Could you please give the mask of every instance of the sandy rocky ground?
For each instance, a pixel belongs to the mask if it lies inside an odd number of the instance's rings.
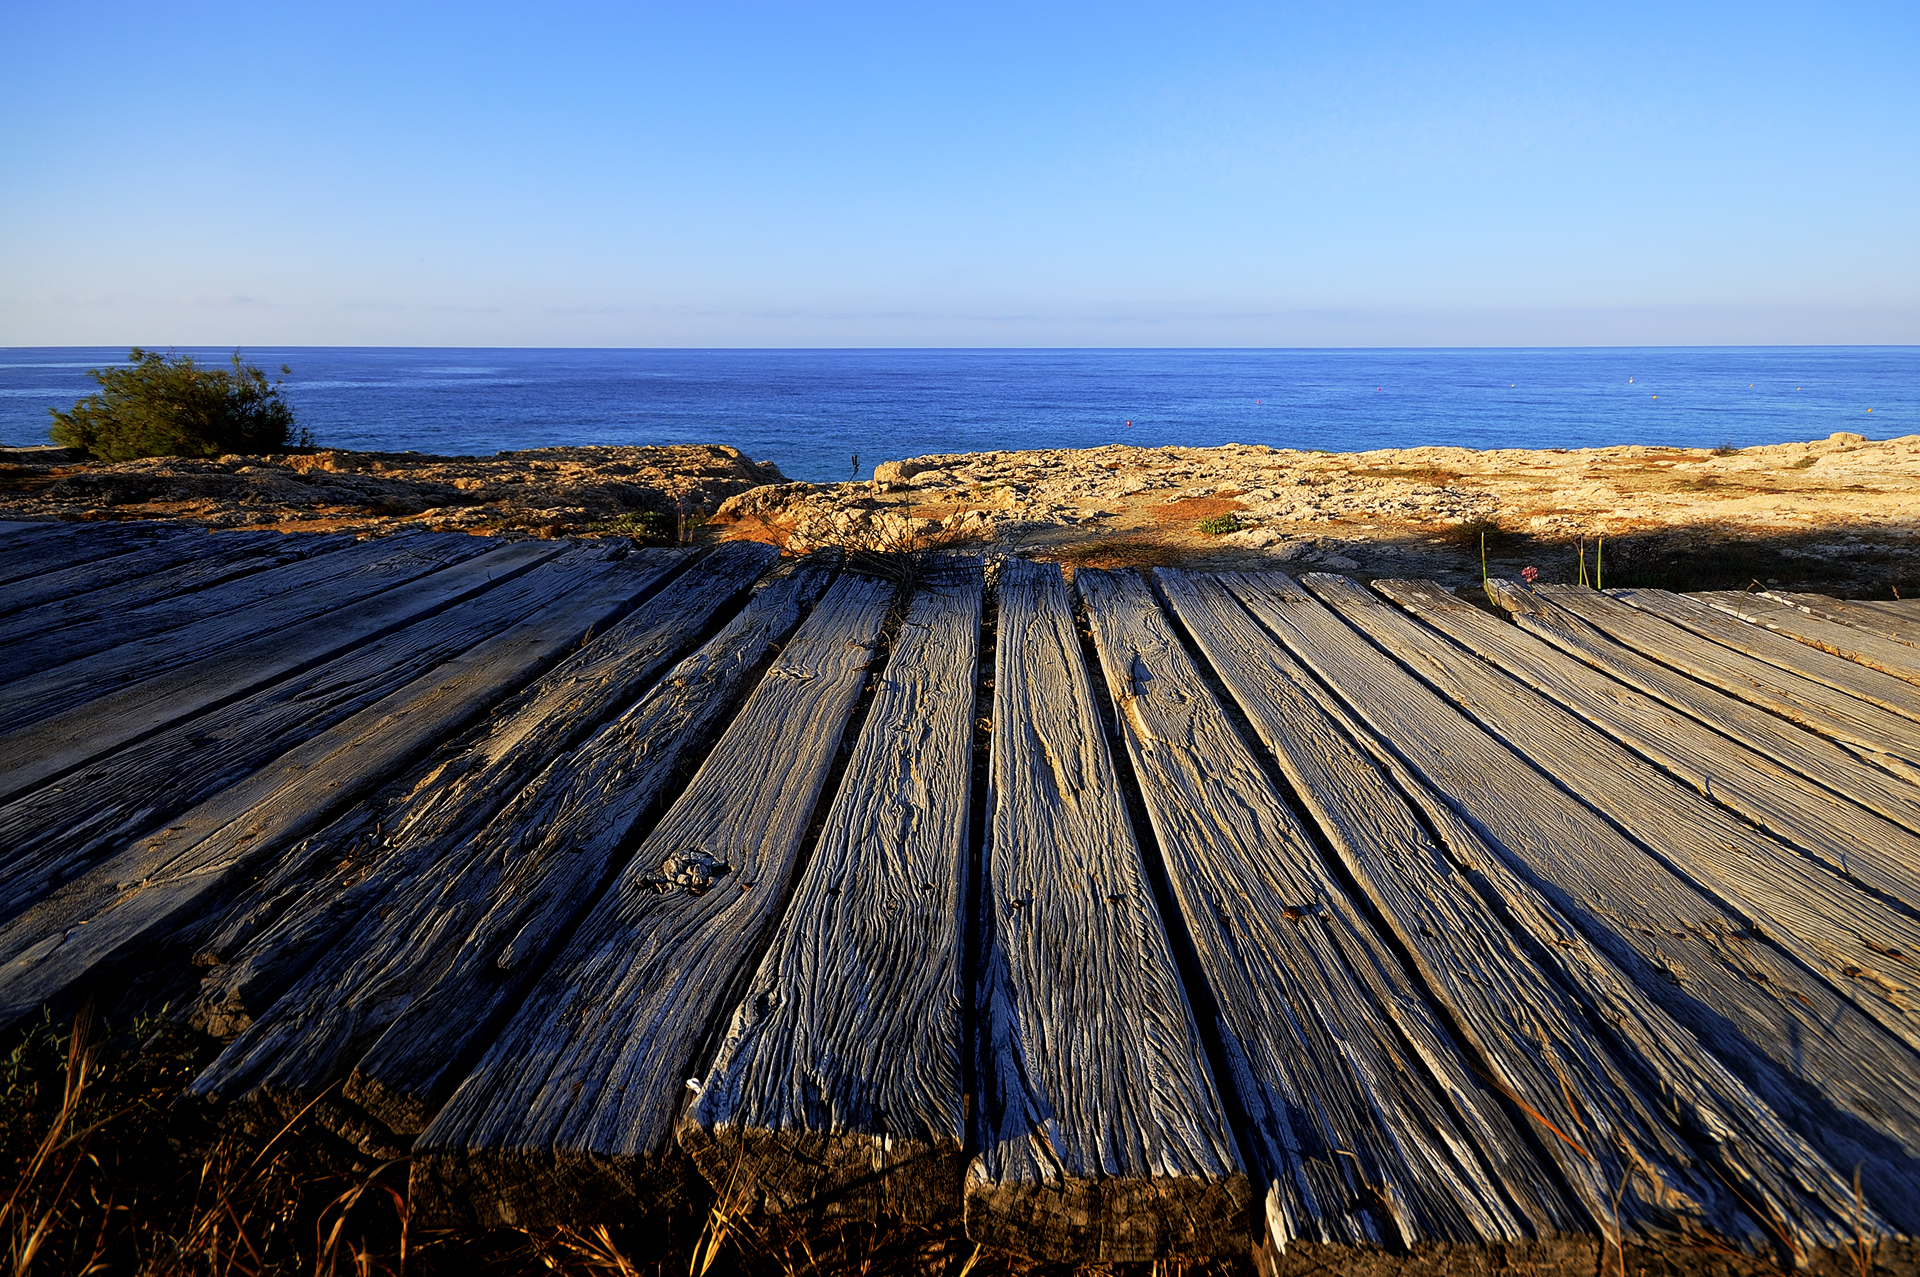
[[[1547,580],[1576,580],[1579,552],[1604,536],[1606,582],[1690,589],[1763,584],[1869,597],[1920,595],[1920,435],[1878,442],[1840,432],[1820,441],[1714,451],[1639,447],[1541,451],[1422,448],[1353,453],[1300,452],[1237,444],[1208,449],[1123,447],[932,456],[880,464],[870,483],[788,483],[776,468],[721,446],[559,448],[503,453],[484,458],[328,451],[305,455],[89,463],[54,449],[0,450],[0,519],[172,518],[225,527],[350,530],[371,536],[410,526],[507,536],[640,535],[655,539],[761,539],[798,553],[821,547],[904,549],[965,545],[1088,566],[1170,565],[1239,570],[1338,571],[1363,577],[1426,576],[1460,587],[1479,582],[1483,539],[1492,574],[1513,576],[1530,564]]]

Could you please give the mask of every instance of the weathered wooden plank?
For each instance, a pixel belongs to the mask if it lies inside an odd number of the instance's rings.
[[[724,1013],[736,1003],[754,957],[785,898],[795,860],[879,640],[893,587],[847,574],[836,582],[755,689],[687,788],[652,832],[414,1147],[412,1199],[421,1219],[469,1212],[483,1222],[584,1221],[625,1210],[677,1148],[671,1139],[690,1075],[701,1071]]]
[[[278,759],[275,763],[184,815],[161,831],[86,871],[0,929],[0,1028],[96,983],[221,902],[227,886],[325,822],[342,806],[469,722],[579,642],[592,627],[625,610],[637,580],[649,579],[611,563],[594,565],[562,604],[539,612]]]
[[[1585,588],[1542,585],[1535,592],[1590,624],[1619,643],[1746,702],[1751,703],[1862,752],[1866,758],[1910,779],[1919,774],[1911,769],[1920,763],[1920,729],[1908,720],[1829,687],[1745,655],[1606,594]]]
[[[682,662],[635,704],[574,751],[556,756],[537,782],[515,795],[483,834],[483,852],[506,863],[491,900],[468,911],[480,915],[467,934],[477,938],[433,988],[414,995],[423,1012],[436,1001],[460,1010],[411,1035],[390,1029],[393,1046],[412,1045],[428,1063],[394,1085],[349,1078],[349,1088],[392,1130],[417,1134],[491,1032],[495,1016],[514,1009],[527,981],[540,974],[547,951],[563,942],[620,862],[620,853],[681,769],[690,766],[768,653],[789,636],[831,581],[831,570],[808,564],[763,589],[718,635]],[[395,810],[363,811],[318,837],[319,853],[346,870],[303,888],[297,901],[263,900],[236,911],[204,944],[201,960],[221,962],[207,978],[195,1017],[223,1037],[239,1032],[337,944],[352,924],[394,901],[449,851],[442,838],[417,836],[408,818],[414,801],[404,799]],[[224,1070],[240,1059],[237,1054],[195,1083],[205,1096],[232,1095],[244,1083]],[[416,786],[416,798],[434,811],[438,770]],[[411,827],[405,839],[366,836],[395,823]],[[514,942],[516,959],[503,967],[495,960],[508,942]]]
[[[1920,914],[1920,837],[1735,741],[1711,732],[1657,699],[1625,687],[1562,654],[1542,640],[1452,596],[1436,582],[1379,581],[1375,588],[1432,627],[1636,754],[1651,761],[1685,785],[1801,851],[1834,874],[1866,886],[1904,905],[1906,914]],[[1794,857],[1792,874],[1829,893],[1833,886]],[[1752,844],[1755,855],[1778,856],[1778,844]],[[1893,942],[1883,933],[1876,938],[1883,947]],[[1920,980],[1920,965],[1911,971]]]
[[[219,649],[235,630],[266,634],[484,552],[491,546],[479,538],[411,534],[343,546],[207,588],[14,640],[6,657],[19,670],[6,711],[21,721],[94,696],[102,665],[124,675],[167,668]],[[116,648],[122,649],[109,658],[83,666],[70,663]],[[44,678],[29,676],[28,671],[49,671]]]
[[[1128,1262],[1173,1253],[1224,1253],[1245,1246],[1250,1185],[1184,992],[1115,776],[1059,568],[1014,559],[1000,570],[988,827],[982,863],[979,1016],[980,1150],[967,1172],[967,1234],[980,1242],[1049,1257]]]
[[[378,1099],[375,1115],[416,1134],[458,1079],[470,1046],[496,1024],[513,984],[499,964],[503,945],[517,949],[510,967],[538,972],[543,935],[494,936],[475,926],[503,896],[524,907],[525,872],[544,859],[528,849],[549,834],[553,782],[573,766],[567,753],[607,717],[625,705],[700,637],[714,614],[744,594],[778,551],[744,543],[710,556],[497,712],[479,738],[418,782],[407,801],[381,819],[392,831],[376,866],[347,893],[323,890],[250,954],[256,990],[266,963],[285,969],[303,957],[313,965],[194,1083],[197,1095],[229,1097],[263,1087],[256,1101],[298,1109],[344,1076],[397,1020],[379,1079],[389,1086],[363,1085],[352,1100]],[[326,951],[311,951],[315,905],[338,932]],[[473,997],[453,996],[450,968],[471,976],[476,966],[486,972]],[[305,941],[299,954],[272,954],[281,940]],[[577,871],[586,860],[570,841],[568,867]],[[348,927],[340,925],[350,897],[359,914]],[[600,880],[575,882],[590,897]]]
[[[38,605],[0,619],[0,678],[14,679],[89,653],[75,653],[51,639],[57,630],[92,625],[166,599],[194,592],[356,544],[349,535],[226,534],[211,538],[205,552],[174,569],[105,590]]]
[[[51,526],[45,533],[33,532],[8,541],[0,554],[0,590],[7,590],[32,578],[106,558],[122,556],[184,535],[181,528],[151,523],[107,524],[61,524]]]
[[[564,543],[526,542],[508,545],[409,582],[405,589],[392,589],[274,634],[232,628],[222,648],[0,735],[1,798],[10,798],[154,732],[252,692],[441,609],[480,594],[565,551]]]
[[[1690,880],[1743,913],[1750,926],[1830,982],[1847,999],[1912,1048],[1920,1049],[1920,972],[1906,954],[1920,955],[1920,917],[1869,894],[1714,804],[1767,811],[1765,789],[1728,741],[1716,771],[1712,744],[1689,722],[1625,688],[1592,686],[1603,680],[1532,637],[1423,583],[1387,583],[1383,592],[1417,610],[1433,629],[1380,605],[1370,594],[1343,578],[1312,575],[1304,583],[1335,611],[1565,786]],[[1843,862],[1850,847],[1817,824],[1826,813],[1814,808],[1794,841],[1804,847],[1820,847]],[[1874,866],[1901,884],[1906,876],[1884,858]],[[1475,661],[1461,646],[1490,658],[1493,670]],[[1887,832],[1912,837],[1881,821]],[[1859,855],[1855,872],[1868,873]]]
[[[1920,683],[1920,652],[1903,643],[1842,622],[1832,621],[1774,599],[1729,590],[1691,595],[1712,607],[1804,644],[1911,683]]]
[[[19,659],[33,659],[43,672],[0,686],[0,719],[15,729],[144,680],[154,679],[232,648],[236,635],[252,638],[284,630],[335,609],[348,606],[494,549],[477,538],[410,535],[344,549],[315,562],[292,564],[190,596],[168,600],[19,644]],[[85,662],[60,653],[110,654]]]
[[[1911,720],[1920,721],[1920,690],[1906,681],[1798,641],[1681,594],[1654,590],[1615,590],[1607,593],[1634,606],[1781,670],[1802,676]]]
[[[1749,927],[1747,920],[1680,876],[1392,661],[1294,583],[1279,574],[1224,577],[1229,588],[1298,660],[1328,684],[1425,784],[1439,793],[1506,858],[1510,867],[1561,912],[1637,986],[1717,1054],[1724,1064],[1835,1167],[1861,1166],[1869,1202],[1906,1232],[1920,1220],[1920,1074],[1911,1051]]]
[[[1763,596],[1814,615],[1856,627],[1920,650],[1920,613],[1894,602],[1871,600],[1844,600],[1816,594],[1769,590]]]
[[[1488,1087],[1455,1048],[1448,1029],[1319,857],[1309,835],[1269,783],[1137,575],[1082,571],[1075,578],[1172,891],[1214,1006],[1227,1074],[1247,1117],[1236,1134],[1258,1185],[1266,1186],[1270,1241],[1281,1250],[1295,1240],[1409,1247],[1438,1241],[1488,1243],[1556,1233],[1585,1223]]]
[[[1791,1220],[1804,1241],[1852,1240],[1851,1192],[1813,1150],[1600,953],[1546,900],[1504,868],[1499,856],[1258,627],[1217,581],[1164,570],[1158,575],[1171,603],[1358,885],[1469,1041],[1476,1067],[1517,1104],[1591,1219],[1586,1228],[1619,1243],[1621,1234],[1719,1236],[1748,1251],[1771,1249],[1776,1220]],[[1418,820],[1405,795],[1413,795],[1433,834]]]
[[[39,530],[47,527],[45,523],[26,521],[0,521],[0,535],[9,535]]]
[[[1847,797],[1911,831],[1920,832],[1920,788],[1865,763],[1827,739],[1772,714],[1706,686],[1612,640],[1570,612],[1537,593],[1495,578],[1486,584],[1489,592],[1523,629],[1623,683],[1682,711],[1697,721],[1842,796]]]
[[[154,577],[205,556],[220,553],[220,538],[203,531],[183,532],[158,538],[128,553],[110,554],[62,569],[43,573],[7,584],[0,592],[0,616],[6,616],[45,604],[77,598]],[[263,534],[235,533],[227,535],[243,542],[258,542]]]
[[[604,543],[574,549],[480,596],[424,618],[317,667],[145,738],[0,807],[0,920],[15,915],[55,885],[249,775],[279,755],[326,730],[572,590],[594,563],[619,557],[620,547]],[[652,577],[633,581],[641,591],[678,566],[683,556],[673,551],[647,552],[629,568]]]
[[[887,663],[837,796],[768,952],[738,1006],[678,1137],[709,1181],[743,1207],[932,1221],[960,1215],[968,1133],[964,1075],[963,925],[966,916],[968,804],[982,584],[979,560],[943,563],[924,580]]]

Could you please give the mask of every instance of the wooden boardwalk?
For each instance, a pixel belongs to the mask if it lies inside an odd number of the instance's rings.
[[[791,559],[745,542],[700,551],[415,535],[380,540],[15,523],[0,538],[0,1024],[78,1005],[160,1005],[227,1045],[188,1093],[214,1120],[269,1132],[303,1111],[367,1156],[410,1156],[415,1218],[492,1225],[591,1221],[635,1211],[693,1166],[736,1209],[950,1221],[985,1243],[1061,1260],[1404,1251],[1628,1241],[1786,1265],[1851,1262],[1862,1244],[1920,1236],[1920,606],[1816,597],[1491,586],[1498,612],[1421,581],[1088,571],[945,556],[914,566]]]

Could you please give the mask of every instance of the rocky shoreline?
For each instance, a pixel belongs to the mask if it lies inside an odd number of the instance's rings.
[[[930,456],[879,465],[872,483],[768,486],[731,498],[715,515],[727,534],[775,541],[794,551],[836,545],[990,541],[1009,552],[1096,566],[1175,564],[1238,570],[1273,568],[1346,572],[1366,577],[1433,577],[1453,586],[1477,582],[1483,569],[1508,576],[1534,565],[1546,580],[1577,580],[1583,543],[1590,570],[1602,537],[1608,582],[1689,589],[1766,584],[1878,597],[1920,592],[1920,435],[1879,442],[1844,432],[1823,440],[1740,449],[1675,449],[1632,446],[1581,450],[1474,450],[1435,447],[1352,453],[1301,452],[1238,444],[1206,449],[1129,447]]]
[[[323,451],[302,455],[91,463],[53,449],[0,450],[0,519],[180,519],[219,527],[344,530],[374,536],[409,526],[507,536],[634,535],[653,540],[758,539],[798,552],[824,547],[898,550],[962,544],[1087,566],[1165,565],[1341,571],[1367,577],[1422,576],[1457,585],[1478,581],[1482,569],[1509,575],[1534,565],[1547,580],[1576,580],[1580,555],[1604,537],[1607,583],[1707,588],[1757,583],[1880,598],[1920,591],[1920,435],[1880,442],[1843,432],[1822,440],[1739,449],[1613,448],[1539,451],[1420,448],[1353,453],[1303,452],[1252,446],[1013,451],[922,457],[880,464],[870,482],[800,484],[726,446],[554,448],[504,453],[485,458]]]
[[[531,536],[676,531],[685,520],[708,517],[728,496],[786,480],[775,465],[753,462],[733,448],[710,444],[654,447],[587,447],[522,450],[481,457],[323,450],[265,456],[157,457],[117,463],[91,462],[74,451],[56,448],[0,449],[0,518],[83,520],[150,518],[180,520],[216,527],[383,534],[404,526],[482,534]]]

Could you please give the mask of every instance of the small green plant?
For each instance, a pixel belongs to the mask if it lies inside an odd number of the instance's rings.
[[[1199,533],[1210,536],[1219,536],[1239,530],[1239,523],[1235,515],[1230,512],[1200,521],[1197,526]]]
[[[133,347],[126,366],[88,371],[100,390],[77,402],[69,412],[50,409],[54,422],[49,434],[57,445],[84,449],[100,460],[119,461],[148,456],[217,456],[233,453],[266,453],[313,446],[311,436],[302,429],[295,438],[294,412],[281,396],[282,380],[269,381],[263,370],[243,362],[239,350],[232,355],[231,369],[201,367],[191,356],[170,356]],[[283,364],[283,377],[292,370]]]
[[[624,514],[586,525],[585,532],[622,534],[649,541],[673,541],[678,539],[678,522],[674,515],[654,510],[646,510]]]

